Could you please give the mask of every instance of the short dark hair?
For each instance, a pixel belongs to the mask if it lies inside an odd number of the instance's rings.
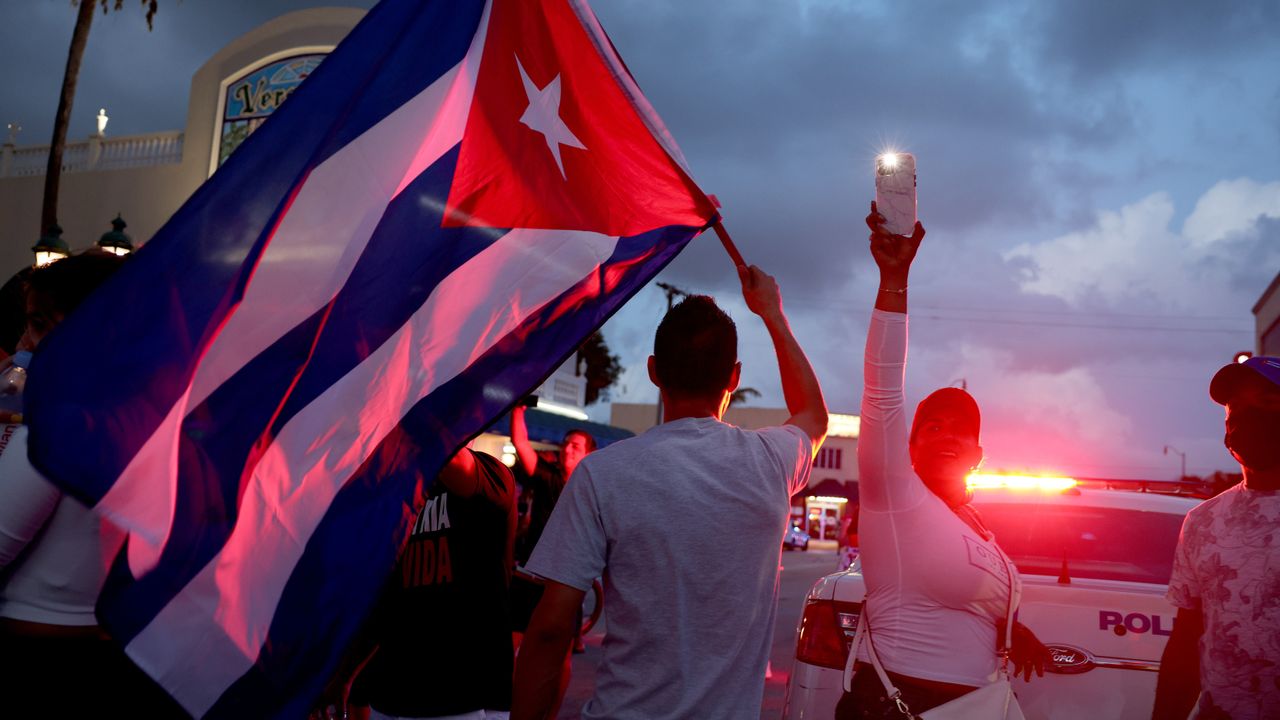
[[[13,276],[0,287],[0,351],[12,355],[24,333],[26,322],[26,280],[32,271],[32,267],[28,265]]]
[[[34,270],[26,278],[26,296],[50,311],[66,316],[82,303],[90,294],[119,268],[126,258],[105,251],[90,249]]]
[[[735,322],[708,296],[696,295],[687,297],[668,311],[657,329],[654,346],[655,369],[658,379],[664,390],[681,396],[703,398],[714,397],[728,388],[737,359],[737,335]]]
[[[562,444],[567,443],[570,438],[575,435],[581,436],[584,440],[588,453],[593,452],[597,449],[597,443],[593,436],[585,430],[580,428],[572,428],[565,433],[562,440]]]

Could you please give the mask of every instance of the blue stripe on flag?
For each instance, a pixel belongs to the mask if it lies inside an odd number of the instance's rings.
[[[409,500],[413,488],[435,475],[453,452],[563,363],[589,335],[666,265],[697,232],[696,228],[670,227],[622,240],[601,270],[548,304],[474,362],[468,369],[419,402],[372,456],[382,461],[366,463],[338,494],[311,538],[279,601],[264,649],[254,667],[225,693],[206,718],[237,718],[250,716],[303,717],[333,671],[344,649],[367,615],[395,562],[395,554],[387,550],[401,548],[423,502]],[[370,537],[370,528],[394,528],[394,535]],[[419,452],[406,446],[406,436],[423,445]],[[295,695],[283,696],[279,688],[305,689]],[[608,279],[621,271],[625,273],[617,280]]]
[[[187,388],[200,357],[240,298],[273,227],[307,173],[457,65],[469,49],[483,10],[484,0],[385,0],[378,4],[272,117],[170,219],[148,244],[96,293],[99,301],[85,304],[43,342],[35,360],[27,397],[33,463],[67,490],[90,505],[100,500]],[[93,453],[63,452],[68,447],[94,447]],[[84,362],[86,348],[94,354],[94,363]],[[104,432],[112,442],[100,442]]]
[[[110,618],[114,636],[127,644],[224,546],[235,524],[239,498],[260,453],[296,414],[369,356],[410,319],[441,280],[492,244],[504,231],[485,228],[441,228],[441,211],[457,163],[457,146],[411,183],[389,206],[347,282],[333,302],[266,349],[209,396],[184,422],[181,442],[176,517],[196,522],[176,522],[158,565],[127,592],[128,601],[120,603],[123,612]]]

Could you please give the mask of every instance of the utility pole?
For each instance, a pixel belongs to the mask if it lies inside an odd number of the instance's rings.
[[[674,305],[676,297],[688,297],[690,293],[667,283],[657,281],[656,285],[665,293],[667,301],[667,311],[670,312]],[[659,391],[655,425],[663,423],[663,403],[660,389]]]

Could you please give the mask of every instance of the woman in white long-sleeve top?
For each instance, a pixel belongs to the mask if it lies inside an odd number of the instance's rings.
[[[965,390],[944,387],[920,402],[908,432],[903,385],[907,343],[907,283],[910,266],[926,232],[918,222],[911,237],[887,235],[874,205],[866,223],[871,227],[870,250],[880,271],[880,282],[866,342],[861,431],[858,448],[861,500],[859,530],[867,597],[864,609],[870,642],[861,642],[850,690],[842,698],[836,713],[838,719],[900,717],[869,661],[868,645],[873,643],[876,655],[913,713],[921,713],[996,680],[1005,617],[1021,592],[1019,577],[970,503],[965,477],[982,461],[979,406]],[[1016,672],[1041,672],[1048,653],[1028,629],[1017,624],[1010,656]]]

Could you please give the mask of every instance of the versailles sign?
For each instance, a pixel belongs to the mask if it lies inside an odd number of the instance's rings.
[[[226,85],[219,138],[218,165],[222,164],[256,128],[262,124],[316,68],[326,55],[319,53],[299,55],[274,60],[249,71]]]

